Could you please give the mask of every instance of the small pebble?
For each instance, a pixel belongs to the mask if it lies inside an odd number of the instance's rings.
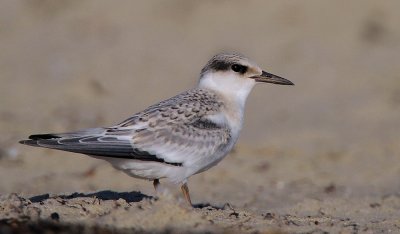
[[[60,217],[58,213],[57,212],[53,212],[50,217],[51,217],[52,220],[59,221]]]

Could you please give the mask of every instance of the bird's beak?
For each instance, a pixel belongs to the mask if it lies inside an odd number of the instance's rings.
[[[262,71],[262,73],[263,74],[250,77],[256,80],[256,82],[261,82],[277,84],[284,85],[293,85],[295,84],[286,79],[272,74],[264,71]]]

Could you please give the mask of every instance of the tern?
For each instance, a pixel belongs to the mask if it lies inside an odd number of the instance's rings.
[[[151,180],[156,190],[160,183],[159,180],[165,178],[177,184],[181,184],[181,189],[187,202],[192,205],[187,184],[189,176],[203,172],[219,163],[232,149],[237,141],[242,128],[245,104],[247,97],[256,83],[269,83],[283,85],[294,85],[291,81],[263,70],[258,65],[242,55],[237,53],[221,53],[212,57],[202,69],[197,86],[180,94],[151,106],[114,126],[87,129],[73,132],[30,135],[28,140],[21,140],[22,144],[84,154],[89,156],[107,161],[114,167],[133,177]]]

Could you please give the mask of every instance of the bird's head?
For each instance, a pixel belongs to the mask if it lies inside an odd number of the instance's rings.
[[[255,63],[251,61],[247,58],[237,53],[220,53],[211,58],[201,71],[199,83],[199,88],[207,88],[222,93],[223,95],[227,95],[233,98],[237,98],[244,103],[250,91],[256,83],[270,83],[284,85],[294,85],[292,82],[284,78],[274,75],[263,70]]]

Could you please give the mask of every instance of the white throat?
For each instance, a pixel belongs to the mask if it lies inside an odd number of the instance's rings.
[[[238,77],[234,75],[224,72],[208,72],[202,76],[197,87],[209,89],[215,91],[231,102],[233,102],[238,105],[243,109],[247,98],[255,83],[254,79],[249,79]]]

